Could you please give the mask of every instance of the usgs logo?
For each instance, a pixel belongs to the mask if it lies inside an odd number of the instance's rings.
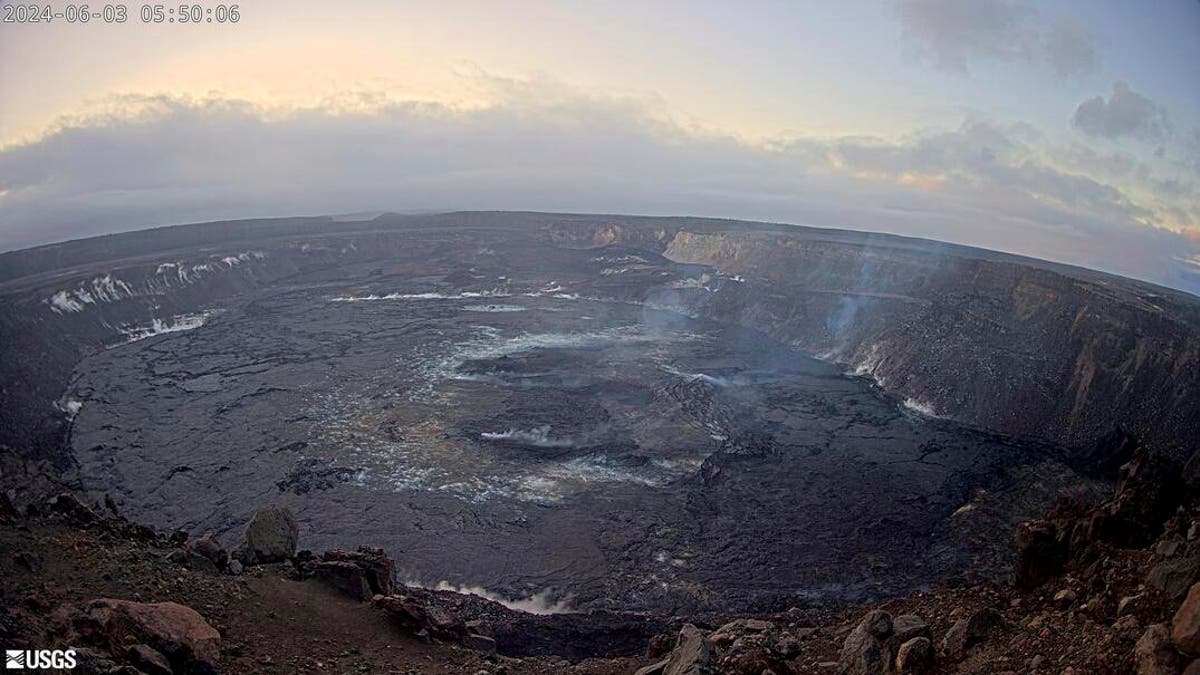
[[[6,650],[6,656],[5,665],[6,669],[20,670],[27,669],[73,669],[76,665],[76,652],[72,649],[67,650]]]

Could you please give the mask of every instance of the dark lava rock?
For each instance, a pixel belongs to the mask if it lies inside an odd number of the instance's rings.
[[[935,661],[935,652],[931,638],[920,636],[908,640],[902,643],[898,650],[895,663],[895,672],[899,675],[917,675],[931,671]]]
[[[49,504],[51,512],[62,514],[80,523],[86,524],[98,521],[100,517],[87,505],[75,495],[68,493],[62,493],[51,500]]]
[[[5,492],[0,491],[0,523],[7,524],[15,521],[18,516],[17,510],[8,496]]]
[[[1079,464],[1082,471],[1105,478],[1112,477],[1122,465],[1132,460],[1141,448],[1141,444],[1137,436],[1119,427],[1097,440],[1094,444],[1084,446],[1084,450],[1075,452],[1072,458]]]
[[[702,631],[692,624],[686,624],[680,631],[675,649],[662,672],[666,675],[704,675],[712,672],[712,652],[710,644]]]
[[[295,554],[298,535],[298,525],[290,511],[284,507],[276,509],[259,509],[247,527],[243,543],[238,550],[244,564],[258,564],[287,561]]]
[[[1050,579],[1059,575],[1062,571],[1065,560],[1064,550],[1055,524],[1042,520],[1021,522],[1016,531],[1016,562],[1015,569],[1017,585],[1026,588],[1035,588]]]
[[[31,572],[36,573],[41,572],[45,566],[44,562],[41,557],[36,552],[30,551],[20,551],[12,555],[13,562]]]
[[[82,647],[76,647],[76,667],[75,672],[86,674],[106,674],[116,672],[119,666],[109,655],[96,650]]]
[[[891,661],[890,653],[885,642],[893,633],[893,622],[890,614],[881,610],[871,610],[851,632],[844,641],[839,664],[840,673],[844,675],[880,675],[887,672]]]
[[[407,596],[374,596],[373,602],[406,631],[416,634],[426,630],[429,635],[445,639],[460,639],[467,634],[466,626],[460,618],[444,608],[423,604],[414,598]]]
[[[892,638],[896,639],[898,642],[903,643],[917,637],[921,637],[932,638],[932,630],[925,620],[914,614],[897,615],[893,620],[892,625]]]
[[[963,658],[969,648],[982,641],[997,627],[1004,623],[1003,615],[995,609],[986,608],[973,613],[970,617],[958,620],[947,632],[942,642],[942,651],[948,657],[955,660]]]
[[[148,675],[173,675],[173,671],[169,662],[161,653],[145,644],[136,644],[129,648],[128,654],[131,664]]]
[[[205,536],[187,543],[189,552],[200,555],[207,559],[218,569],[224,569],[229,561],[229,555],[222,545],[214,538],[210,536]]]
[[[1169,598],[1175,600],[1183,597],[1190,587],[1200,579],[1200,551],[1186,556],[1167,560],[1160,562],[1150,569],[1146,578],[1147,585],[1161,592]]]
[[[367,600],[376,595],[388,596],[392,594],[394,589],[394,563],[381,548],[369,547],[361,547],[356,551],[348,551],[337,549],[323,553],[319,560],[307,559],[298,564],[301,574],[318,579],[360,600]]]
[[[1113,498],[1108,508],[1109,514],[1104,523],[1104,536],[1107,541],[1117,546],[1128,548],[1146,547],[1159,536],[1165,523],[1187,496],[1178,465],[1166,457],[1143,450],[1134,458],[1120,468],[1120,475]]]
[[[339,483],[345,483],[354,479],[360,472],[358,468],[336,466],[329,460],[318,458],[306,458],[298,461],[294,467],[285,478],[276,482],[277,488],[282,492],[290,492],[298,495],[302,495],[311,492],[331,489]]]

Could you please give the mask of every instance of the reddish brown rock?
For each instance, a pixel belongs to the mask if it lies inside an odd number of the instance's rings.
[[[1172,645],[1170,639],[1170,634],[1166,626],[1162,624],[1156,624],[1149,627],[1135,645],[1134,654],[1137,675],[1178,675],[1180,670],[1179,657]]]
[[[1185,599],[1176,612],[1172,621],[1171,639],[1177,649],[1186,654],[1193,656],[1200,656],[1200,582],[1192,586]]]
[[[358,599],[367,600],[376,595],[389,596],[394,590],[394,563],[381,548],[361,547],[356,551],[333,550],[322,554],[321,559],[308,561],[300,565],[302,573],[312,576]]]
[[[66,619],[70,629],[85,643],[102,646],[114,653],[124,652],[133,646],[142,645],[165,656],[176,672],[207,672],[215,669],[220,655],[220,635],[201,615],[191,608],[170,602],[148,604],[112,599],[98,599],[89,603],[80,610],[66,612]]]

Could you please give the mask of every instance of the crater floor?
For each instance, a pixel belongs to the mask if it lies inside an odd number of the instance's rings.
[[[1054,460],[1055,452],[927,416],[884,394],[870,382],[750,331],[671,312],[673,293],[707,284],[736,283],[662,260],[569,251],[532,271],[504,264],[502,255],[463,260],[421,250],[389,267],[355,267],[305,276],[213,309],[201,327],[137,339],[85,359],[68,396],[77,411],[70,438],[87,488],[110,495],[132,519],[235,539],[254,508],[288,504],[302,521],[302,545],[315,549],[371,543],[388,547],[410,581],[474,588],[544,606],[670,611],[743,610],[908,591],[952,574],[1002,563],[1013,524],[1082,480]]]

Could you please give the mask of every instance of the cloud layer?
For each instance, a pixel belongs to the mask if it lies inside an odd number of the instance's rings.
[[[1146,97],[1131,90],[1128,84],[1117,80],[1108,101],[1099,96],[1085,100],[1077,108],[1072,118],[1072,125],[1089,136],[1113,139],[1123,137],[1133,137],[1148,141],[1161,141],[1171,132],[1165,109]]]
[[[905,36],[921,54],[943,69],[966,73],[972,64],[988,60],[1037,62],[1046,65],[1059,77],[1065,78],[1091,71],[1099,61],[1093,37],[1079,24],[1064,17],[1047,18],[1026,3],[1009,0],[976,0],[972,2],[957,0],[897,0],[896,8]]]
[[[1180,181],[1174,198],[1163,189],[1136,200],[1112,182],[1054,161],[1041,134],[1027,125],[969,118],[960,127],[893,140],[865,137],[779,139],[769,144],[750,144],[729,136],[691,131],[658,116],[643,102],[591,97],[567,90],[532,96],[524,84],[513,95],[485,108],[459,109],[433,104],[358,98],[319,108],[277,111],[227,99],[193,100],[164,97],[123,99],[111,115],[70,121],[36,142],[0,151],[0,249],[150,225],[255,216],[383,210],[489,208],[728,216],[902,233],[994,248],[1095,267],[1194,290],[1200,289],[1200,241],[1158,227],[1169,217],[1185,225],[1200,223],[1193,182]],[[1111,167],[1152,191],[1154,174],[1114,155]],[[1091,164],[1084,152],[1077,152],[1077,165]]]

